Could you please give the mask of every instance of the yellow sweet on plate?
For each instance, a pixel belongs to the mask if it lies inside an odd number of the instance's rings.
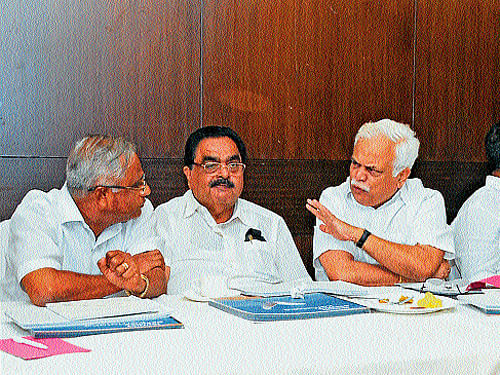
[[[437,308],[442,307],[442,301],[430,292],[426,292],[423,298],[417,301],[417,305],[420,307],[427,308]]]

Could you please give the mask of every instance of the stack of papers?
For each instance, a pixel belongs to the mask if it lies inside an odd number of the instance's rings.
[[[50,303],[46,305],[47,309],[69,320],[81,320],[133,315],[158,312],[161,306],[150,299],[143,299],[133,296],[129,297],[98,299]]]
[[[138,330],[153,329],[182,328],[183,324],[171,316],[169,312],[162,310],[162,306],[154,301],[131,296],[125,297],[77,301],[55,303],[47,304],[47,307],[40,307],[24,303],[15,304],[4,313],[18,325],[28,331],[36,338],[45,337],[71,337],[96,334]]]
[[[457,296],[458,299],[476,307],[488,314],[500,314],[500,289],[493,289],[489,290],[483,290],[483,294],[463,295]]]

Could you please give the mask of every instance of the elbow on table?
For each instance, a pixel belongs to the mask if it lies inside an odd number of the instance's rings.
[[[47,289],[43,290],[37,289],[32,289],[28,291],[27,292],[27,293],[31,301],[34,305],[43,307],[48,303],[54,302],[56,301],[55,297],[51,291]]]
[[[448,263],[443,258],[443,254],[435,254],[429,257],[426,262],[422,262],[417,264],[414,269],[414,275],[413,279],[416,281],[422,282],[430,278],[437,277],[442,278],[441,276],[437,276],[438,270],[439,272],[441,265],[442,267],[443,262]]]
[[[50,277],[39,277],[39,272],[35,271],[24,277],[21,281],[25,292],[27,293],[32,303],[35,305],[43,307],[48,303],[55,302],[57,301],[57,295],[58,291],[56,285],[52,282]]]

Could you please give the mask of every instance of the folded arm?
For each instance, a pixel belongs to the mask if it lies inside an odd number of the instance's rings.
[[[34,305],[44,306],[48,303],[53,302],[99,298],[121,291],[121,289],[109,282],[104,275],[89,275],[77,273],[70,271],[57,270],[53,268],[41,268],[27,274],[21,281],[23,287]]]
[[[356,282],[365,285],[372,285],[380,281],[384,285],[400,281],[422,281],[430,277],[446,277],[449,272],[448,262],[443,259],[444,251],[428,245],[404,245],[385,240],[372,234],[368,238],[363,245],[363,250],[380,264],[380,266],[366,265],[344,256],[334,255],[325,255],[331,253],[340,253],[336,251],[324,253],[324,257],[320,256],[320,260],[328,276],[340,274],[351,279],[341,279],[351,281],[353,272],[363,272],[355,279],[362,279]],[[309,200],[306,208],[321,221],[320,230],[342,241],[351,241],[355,243],[362,237],[364,229],[350,225],[338,219],[324,206],[316,200]],[[348,262],[347,268],[333,264],[335,259],[341,262]],[[335,268],[340,267],[340,272]]]
[[[103,275],[90,275],[50,268],[42,268],[27,274],[21,281],[24,289],[34,304],[40,306],[53,302],[101,298],[115,293],[125,289],[137,295],[142,294],[146,289],[147,285],[141,274],[145,275],[150,282],[144,297],[148,298],[155,297],[166,292],[166,286],[170,269],[166,269],[160,252],[156,250],[150,252],[142,253],[135,256],[119,251],[110,251],[97,263]]]

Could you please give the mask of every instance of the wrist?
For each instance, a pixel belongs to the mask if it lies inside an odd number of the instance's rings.
[[[358,241],[359,241],[362,236],[364,232],[364,228],[352,227],[352,230],[350,236],[350,241],[354,242],[355,245]]]
[[[143,282],[143,286],[144,285],[142,289],[136,292],[128,290],[126,290],[127,295],[133,295],[140,298],[145,298],[146,294],[147,295],[149,288],[149,280],[147,276],[143,274],[140,274],[140,277]]]
[[[363,249],[363,247],[368,238],[371,234],[372,233],[365,229],[364,229],[361,235],[355,244],[357,248]]]

